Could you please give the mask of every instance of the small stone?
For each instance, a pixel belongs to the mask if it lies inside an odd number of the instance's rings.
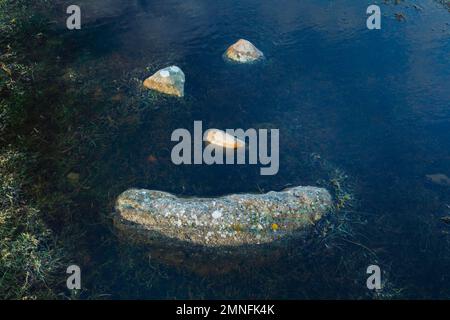
[[[165,78],[170,76],[170,73],[168,71],[164,70],[163,69],[160,73],[161,76]]]
[[[146,88],[162,93],[179,97],[183,97],[184,93],[185,75],[179,67],[175,66],[171,66],[160,70],[145,80],[143,84]]]
[[[217,129],[209,129],[205,134],[205,140],[209,143],[220,147],[232,149],[236,149],[245,147],[245,142],[221,130]]]
[[[247,63],[254,62],[263,58],[264,57],[263,53],[259,50],[249,41],[244,39],[240,39],[234,44],[229,47],[225,53],[226,58],[235,62],[242,63]]]
[[[212,215],[213,219],[219,219],[222,215],[221,211],[217,210],[213,212]]]
[[[69,183],[73,185],[77,185],[79,182],[80,176],[79,174],[74,172],[70,172],[67,176],[67,179]]]

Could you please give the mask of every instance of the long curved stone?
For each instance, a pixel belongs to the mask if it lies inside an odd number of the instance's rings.
[[[124,238],[129,241],[147,244],[153,256],[169,264],[187,267],[197,272],[214,273],[227,271],[243,263],[255,262],[262,257],[273,259],[281,248],[286,246],[291,239],[304,237],[315,223],[332,209],[332,198],[328,191],[322,188],[300,186],[277,192],[272,191],[265,194],[236,194],[214,198],[182,198],[165,192],[141,189],[130,189],[118,196],[114,218],[114,224]]]

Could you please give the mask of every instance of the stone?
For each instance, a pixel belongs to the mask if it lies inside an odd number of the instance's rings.
[[[127,190],[118,197],[113,217],[114,225],[123,239],[127,242],[145,244],[154,259],[173,266],[187,268],[202,275],[227,272],[245,265],[253,266],[272,261],[281,255],[294,239],[304,239],[323,216],[332,210],[332,198],[328,191],[322,188],[299,186],[279,192],[272,191],[265,194],[236,194],[213,198],[184,198],[160,191],[137,189]]]
[[[450,186],[450,178],[444,174],[440,173],[436,173],[438,174],[430,174],[426,175],[427,180],[437,185],[444,186]]]
[[[232,149],[236,149],[245,147],[245,142],[221,130],[217,129],[209,129],[205,134],[205,141],[216,146]]]
[[[175,66],[171,66],[160,70],[145,80],[143,84],[146,88],[160,92],[169,95],[180,97],[184,97],[184,92],[185,76],[183,72],[179,67]]]
[[[264,57],[263,53],[259,50],[250,42],[243,39],[239,39],[236,43],[232,45],[226,50],[225,55],[226,58],[232,61],[240,63],[249,63],[257,61]]]

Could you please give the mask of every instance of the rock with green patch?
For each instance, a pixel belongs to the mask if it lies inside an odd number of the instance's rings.
[[[234,269],[242,263],[246,264],[274,258],[295,239],[303,239],[314,226],[332,207],[332,198],[327,190],[314,187],[295,187],[279,192],[269,192],[265,194],[236,194],[214,198],[182,198],[165,192],[140,189],[128,189],[117,198],[114,224],[124,239],[134,242],[146,244],[152,252],[152,257],[173,265],[184,266],[201,273],[218,273]]]

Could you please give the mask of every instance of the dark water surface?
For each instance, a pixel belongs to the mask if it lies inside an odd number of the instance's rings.
[[[109,61],[110,69],[96,71],[110,83],[135,78],[140,81],[160,68],[176,64],[186,73],[185,99],[159,98],[145,110],[137,123],[112,141],[103,161],[113,158],[117,165],[108,172],[118,180],[127,181],[123,186],[153,188],[185,195],[211,196],[239,192],[256,192],[282,189],[286,185],[319,185],[335,170],[348,176],[347,182],[355,204],[346,215],[360,222],[354,239],[330,260],[321,261],[327,254],[325,247],[308,261],[312,274],[306,277],[305,270],[289,264],[299,262],[289,259],[281,268],[262,270],[260,280],[246,282],[232,278],[238,290],[223,282],[212,290],[200,284],[188,294],[192,280],[189,275],[170,275],[166,281],[177,282],[178,290],[169,289],[163,286],[146,290],[137,285],[123,294],[120,283],[111,294],[119,297],[234,297],[346,297],[365,296],[365,267],[376,262],[389,276],[390,291],[412,297],[448,297],[450,280],[449,228],[438,219],[450,213],[450,186],[438,186],[427,181],[424,175],[436,173],[450,174],[450,14],[441,3],[425,0],[416,8],[408,1],[399,5],[382,4],[382,29],[371,31],[366,28],[367,1],[281,0],[202,1],[198,0],[141,0],[140,11],[120,17],[114,27],[94,30],[72,46],[83,55],[77,63],[95,66],[97,61]],[[193,120],[202,120],[205,128],[280,128],[280,170],[277,176],[260,176],[258,166],[175,166],[170,162],[171,132],[177,128],[193,129]],[[241,37],[250,40],[265,54],[266,60],[259,64],[240,66],[225,63],[221,56],[227,47]],[[362,261],[353,267],[341,267],[355,256],[349,250],[369,251],[358,256]],[[135,88],[124,93],[128,100],[135,91],[139,99],[154,99]],[[311,157],[321,159],[328,164],[318,169],[310,164]],[[394,14],[402,12],[407,18],[399,22]],[[148,161],[151,154],[158,160],[157,165]]]

